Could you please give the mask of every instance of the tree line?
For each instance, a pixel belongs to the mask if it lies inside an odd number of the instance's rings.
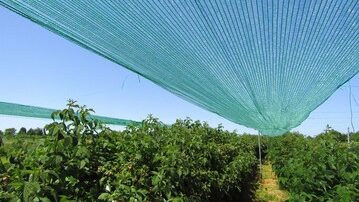
[[[5,131],[0,130],[0,136],[5,136],[22,135],[44,135],[44,129],[42,128],[34,128],[26,129],[25,127],[21,127],[18,132],[15,128],[8,128],[4,130]]]

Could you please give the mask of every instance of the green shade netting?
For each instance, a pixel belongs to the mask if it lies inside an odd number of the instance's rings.
[[[45,108],[32,106],[4,102],[0,102],[0,114],[8,115],[13,116],[32,117],[48,119],[51,119],[51,114],[57,110]],[[111,118],[102,116],[91,116],[91,118],[96,119],[106,124],[117,125],[124,126],[132,124],[139,124],[140,122],[133,121],[124,119]]]
[[[359,71],[359,0],[353,0],[162,0],[81,1],[77,0],[45,1],[26,0],[22,1],[0,0],[0,4],[61,35],[149,79],[166,89],[187,100],[237,123],[259,130],[265,134],[280,134],[300,124],[309,114],[329,97],[337,89]]]

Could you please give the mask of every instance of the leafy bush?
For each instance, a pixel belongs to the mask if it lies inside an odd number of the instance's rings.
[[[27,132],[26,134],[29,135],[36,135],[40,136],[44,134],[43,130],[44,132],[44,130],[40,128],[34,128],[36,129],[30,128]]]
[[[139,126],[130,126],[122,132],[111,131],[100,123],[90,118],[91,109],[79,106],[71,100],[67,109],[53,113],[53,118],[59,117],[61,121],[55,121],[45,127],[46,135],[37,137],[14,136],[15,141],[6,150],[6,159],[0,175],[0,197],[6,201],[11,199],[27,201],[55,201],[64,200],[87,201],[110,200],[119,201],[229,201],[248,200],[251,196],[251,189],[255,182],[258,152],[256,137],[248,136],[243,136],[225,131],[221,127],[211,128],[206,124],[188,119],[184,120],[179,120],[171,126],[160,123],[157,119],[150,117]]]
[[[9,136],[11,136],[15,135],[16,131],[16,129],[14,128],[7,128],[6,130],[5,128],[4,135]]]
[[[350,139],[352,140],[350,141],[359,142],[359,132],[355,132],[357,133],[352,133]]]
[[[54,122],[46,126],[47,137],[38,142],[34,141],[21,141],[25,138],[19,135],[9,151],[7,155],[8,163],[6,166],[6,172],[1,175],[2,179],[0,194],[1,198],[21,199],[24,201],[46,201],[50,200],[57,201],[60,199],[85,200],[95,200],[93,192],[98,192],[99,187],[96,186],[96,180],[98,179],[96,167],[96,160],[92,161],[96,153],[94,139],[96,139],[97,130],[101,128],[101,124],[88,118],[91,110],[78,106],[74,102],[70,102],[67,109],[55,112],[52,116],[60,116],[61,122]]]
[[[220,128],[211,128],[199,122],[194,122],[189,119],[179,120],[171,126],[166,126],[158,122],[158,120],[151,117],[144,121],[142,127],[130,127],[121,134],[112,133],[109,138],[104,139],[100,137],[100,141],[105,141],[99,146],[105,146],[100,149],[103,157],[113,155],[112,159],[105,159],[100,168],[106,175],[100,180],[112,191],[101,195],[101,198],[127,201],[132,199],[156,201],[165,199],[170,200],[206,201],[211,200],[215,201],[222,200],[237,200],[249,194],[247,189],[252,186],[257,168],[257,159],[255,155],[256,146],[246,141],[246,137],[241,137],[235,134],[224,131]]]
[[[21,127],[18,133],[19,134],[26,134],[27,132],[26,128],[25,127]]]
[[[359,199],[359,153],[354,152],[353,148],[344,143],[340,142],[341,140],[337,134],[331,135],[326,138],[323,135],[314,139],[305,137],[300,134],[288,134],[282,137],[273,138],[270,145],[269,154],[270,160],[276,173],[279,177],[279,183],[291,193],[291,200],[296,201],[355,201]]]
[[[347,134],[343,134],[333,129],[331,129],[328,125],[327,128],[324,133],[321,133],[314,138],[319,139],[325,140],[326,139],[331,139],[337,142],[347,142]]]

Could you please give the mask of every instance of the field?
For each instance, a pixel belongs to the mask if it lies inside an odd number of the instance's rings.
[[[258,154],[257,136],[247,135],[240,135],[234,132],[225,131],[222,127],[212,128],[205,123],[188,119],[180,120],[169,126],[152,117],[147,118],[141,125],[128,126],[123,132],[112,131],[97,121],[88,118],[91,110],[69,103],[69,107],[53,115],[61,118],[44,127],[45,134],[41,135],[22,133],[15,135],[2,135],[2,145],[0,149],[0,201],[285,201],[355,201],[359,199],[359,155],[358,134],[352,134],[353,141],[349,146],[346,140],[346,136],[330,129],[314,138],[295,133],[289,133],[279,137],[261,137],[262,154],[265,161],[261,180],[258,170]]]
[[[278,176],[280,185],[284,188],[289,191],[291,199],[297,201],[357,201],[359,198],[359,147],[358,142],[347,143],[345,136],[335,131],[331,130],[314,138],[307,138],[300,134],[288,134],[282,137],[272,139],[268,156],[273,166],[275,172]],[[354,134],[354,139],[356,139],[358,134]]]

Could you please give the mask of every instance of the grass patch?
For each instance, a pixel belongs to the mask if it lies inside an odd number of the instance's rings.
[[[280,202],[288,200],[288,193],[285,191],[280,189],[277,178],[275,174],[272,170],[272,166],[271,166],[270,162],[265,162],[262,167],[262,179],[258,188],[255,193],[257,201],[274,202]]]

